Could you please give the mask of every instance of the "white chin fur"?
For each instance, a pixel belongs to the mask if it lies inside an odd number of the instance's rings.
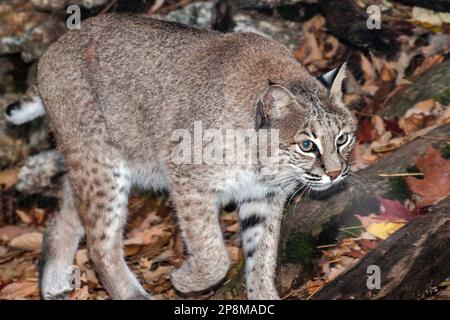
[[[46,113],[41,100],[39,97],[35,97],[31,102],[24,102],[26,103],[21,102],[20,108],[12,111],[10,116],[6,116],[6,120],[14,124],[19,125],[30,121],[42,116]]]

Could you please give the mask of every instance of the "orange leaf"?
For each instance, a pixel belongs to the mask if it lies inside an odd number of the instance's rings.
[[[423,200],[416,206],[423,207],[434,204],[438,202],[450,194],[450,159],[443,159],[439,150],[435,149],[430,145],[427,149],[425,156],[416,159],[416,164],[419,169],[424,175],[424,179],[419,179],[412,177],[406,177],[406,182],[411,191],[423,197]]]

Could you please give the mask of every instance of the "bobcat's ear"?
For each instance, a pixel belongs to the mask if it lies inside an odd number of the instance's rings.
[[[346,76],[347,63],[345,61],[341,66],[330,71],[322,75],[317,78],[324,86],[328,88],[330,93],[330,97],[338,100],[342,100],[342,83]]]
[[[296,102],[295,98],[291,92],[286,88],[280,85],[270,85],[263,93],[260,98],[258,105],[257,122],[257,127],[259,128],[264,126],[270,124],[271,121],[283,118],[285,116],[289,113],[289,107]]]

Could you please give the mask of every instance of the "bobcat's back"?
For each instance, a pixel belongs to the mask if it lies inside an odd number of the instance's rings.
[[[282,45],[255,34],[223,34],[143,17],[113,14],[90,19],[81,24],[81,29],[67,32],[41,58],[38,75],[39,89],[55,130],[59,134],[70,137],[75,133],[93,135],[106,134],[110,142],[126,149],[127,153],[137,155],[141,147],[156,149],[166,142],[175,128],[191,128],[194,121],[202,121],[205,126],[217,128],[253,127],[255,104],[261,92],[271,81],[286,85],[298,81],[311,81],[305,70]]]

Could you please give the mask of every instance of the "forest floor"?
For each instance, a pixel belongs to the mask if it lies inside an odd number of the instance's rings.
[[[316,75],[331,69],[344,60],[349,60],[349,75],[345,85],[345,104],[353,108],[359,122],[357,137],[358,141],[352,156],[353,172],[374,164],[409,141],[422,137],[429,146],[425,154],[414,159],[416,166],[406,172],[386,173],[386,177],[400,177],[409,191],[403,198],[391,198],[379,194],[380,211],[356,217],[360,223],[357,227],[342,228],[341,233],[346,235],[317,247],[321,254],[316,260],[320,270],[307,282],[291,281],[280,290],[283,299],[310,299],[327,283],[331,281],[404,225],[419,215],[427,214],[427,208],[450,195],[450,137],[427,135],[431,129],[450,121],[450,75],[437,87],[433,85],[422,94],[404,94],[425,78],[441,72],[447,73],[450,48],[450,14],[436,12],[386,1],[370,1],[382,7],[382,17],[399,42],[399,51],[389,55],[366,53],[332,34],[321,11],[308,11],[303,20],[293,21],[275,10],[242,11],[244,15],[252,11],[274,21],[274,26],[289,29],[289,37],[286,41],[295,56],[311,73]],[[56,198],[42,193],[30,194],[16,190],[21,167],[30,156],[54,147],[50,137],[38,132],[37,138],[30,139],[30,134],[36,128],[30,127],[18,133],[0,121],[0,130],[5,131],[0,136],[0,222],[0,299],[39,299],[38,280],[38,269],[43,232],[48,219],[57,208]],[[147,291],[159,299],[180,299],[170,282],[170,271],[180,266],[187,256],[176,225],[176,218],[168,200],[152,195],[136,193],[131,199],[129,205],[129,217],[124,236],[127,262]],[[23,47],[7,52],[0,52],[0,65],[5,67],[0,76],[5,82],[0,88],[0,109],[21,94],[25,76],[37,58],[33,57],[28,60]],[[108,295],[99,282],[88,258],[84,242],[76,254],[75,265],[79,272],[79,286],[70,295],[70,299],[108,299]],[[240,245],[239,224],[236,212],[223,212],[220,219],[232,267],[225,284],[235,278],[244,263]],[[133,9],[148,14],[172,15],[194,1],[164,1],[150,1],[150,7]],[[7,15],[10,23],[23,23],[19,13],[36,11],[30,4],[20,4],[20,10],[12,10],[13,2],[8,1],[0,3],[0,15]],[[424,298],[431,299],[450,299],[450,277]],[[93,15],[118,10],[123,1],[106,1]],[[230,292],[218,297],[230,299],[245,299],[245,295]],[[215,291],[190,298],[201,299],[217,297]],[[435,141],[445,142],[446,146],[440,149],[432,148]],[[365,8],[368,1],[355,1],[361,8]],[[283,20],[295,23],[296,29],[289,25],[283,25]],[[47,130],[44,124],[37,124],[38,130]],[[33,139],[41,141],[37,147],[33,145]],[[274,28],[262,31],[269,35]],[[298,198],[294,202],[309,200]],[[0,38],[7,36],[0,32]],[[195,25],[198,21],[192,16]]]

